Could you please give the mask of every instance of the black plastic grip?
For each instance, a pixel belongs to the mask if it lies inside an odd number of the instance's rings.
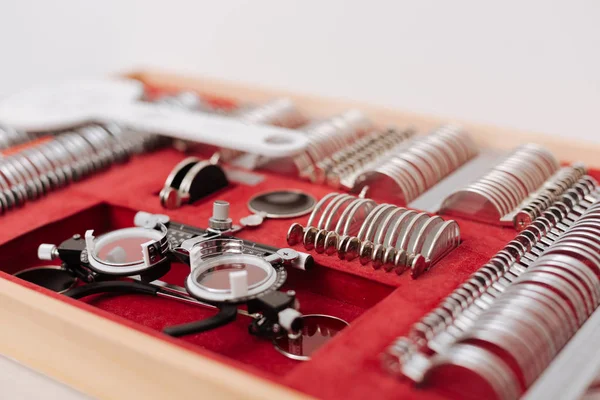
[[[175,337],[179,337],[199,333],[217,328],[225,325],[235,320],[237,315],[237,307],[233,305],[223,305],[219,307],[219,311],[216,315],[200,321],[168,327],[163,330],[165,334]]]
[[[96,294],[105,293],[112,293],[127,294],[134,293],[139,294],[156,295],[160,288],[152,285],[139,282],[127,281],[104,281],[102,282],[96,282],[88,284],[75,288],[69,290],[64,293],[65,296],[77,299]]]

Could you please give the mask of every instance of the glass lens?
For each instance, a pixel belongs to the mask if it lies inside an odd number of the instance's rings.
[[[143,261],[141,245],[151,240],[149,237],[129,237],[125,238],[118,238],[114,240],[105,242],[101,247],[97,245],[96,252],[96,258],[101,261],[113,264],[123,264],[139,262]]]
[[[268,277],[268,273],[265,269],[251,263],[237,262],[230,262],[224,261],[223,263],[207,270],[199,274],[195,281],[200,285],[210,290],[229,290],[230,286],[229,273],[235,271],[246,270],[248,278],[248,286],[251,287],[262,282]]]

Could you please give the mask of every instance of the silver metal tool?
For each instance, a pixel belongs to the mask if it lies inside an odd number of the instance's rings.
[[[400,274],[409,268],[414,279],[430,268],[460,244],[460,231],[456,221],[445,221],[436,216],[431,216],[389,204],[376,204],[373,200],[359,198],[346,194],[330,193],[322,198],[314,208],[305,227],[297,223],[293,224],[288,231],[287,240],[291,247],[301,242],[306,249],[331,255],[337,253],[339,258],[351,261],[357,257],[363,265],[371,264],[375,269],[382,268],[386,271],[393,271]]]

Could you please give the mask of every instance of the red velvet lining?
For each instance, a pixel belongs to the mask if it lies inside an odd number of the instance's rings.
[[[211,316],[211,311],[169,300],[136,295],[109,296],[101,295],[79,302],[42,291],[77,306],[178,344],[186,348],[321,398],[439,398],[433,390],[418,390],[406,381],[394,379],[380,368],[379,355],[395,337],[406,333],[410,326],[488,259],[516,234],[513,230],[459,220],[463,242],[459,247],[418,280],[412,280],[407,274],[400,276],[323,255],[315,255],[318,266],[311,272],[291,271],[286,287],[296,290],[304,312],[332,314],[353,323],[313,357],[311,361],[303,363],[287,359],[274,350],[270,343],[253,337],[247,333],[248,320],[240,316],[235,323],[213,331],[180,339],[168,338],[158,332],[165,326]],[[136,210],[170,214],[172,220],[205,227],[212,210],[212,201],[218,197],[231,203],[231,216],[235,221],[249,213],[246,207],[247,200],[257,192],[279,188],[297,188],[313,194],[318,198],[329,192],[328,188],[272,174],[262,173],[267,178],[255,187],[238,183],[196,204],[168,212],[160,207],[157,194],[170,170],[184,156],[173,150],[164,150],[136,158],[126,164],[69,187],[3,216],[4,229],[0,231],[0,264],[3,271],[10,273],[44,263],[37,260],[36,247],[43,242],[58,243],[72,235],[93,228],[98,232],[129,226]],[[285,235],[292,220],[267,220],[260,228],[241,232],[239,236],[275,246],[286,246]],[[175,265],[165,280],[181,284],[187,271],[184,265]],[[2,273],[0,277],[32,286]],[[295,220],[306,224],[307,216]]]

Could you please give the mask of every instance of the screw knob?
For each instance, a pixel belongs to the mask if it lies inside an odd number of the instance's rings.
[[[218,200],[213,203],[213,216],[209,220],[209,228],[222,231],[229,230],[232,228],[232,221],[229,217],[229,203],[226,201]]]
[[[42,244],[38,247],[38,251],[37,254],[39,259],[42,260],[50,261],[56,259],[58,256],[58,251],[56,245],[50,244]]]
[[[277,255],[279,255],[285,264],[290,264],[295,261],[299,258],[299,253],[292,249],[286,248],[277,251]]]

